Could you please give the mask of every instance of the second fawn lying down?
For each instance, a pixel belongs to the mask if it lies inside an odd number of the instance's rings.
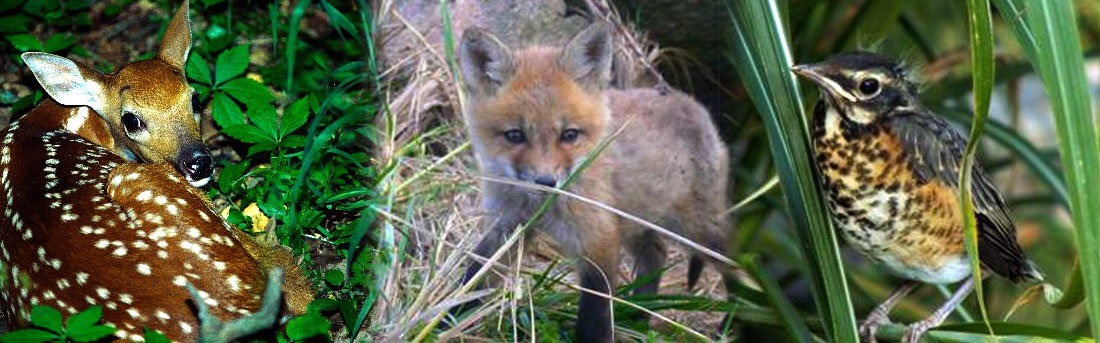
[[[207,184],[213,173],[210,157],[199,141],[198,117],[183,70],[191,43],[186,1],[171,21],[156,58],[127,64],[113,74],[104,74],[60,56],[29,52],[22,57],[51,97],[0,133],[0,193],[5,197],[0,203],[0,309],[14,326],[26,325],[33,305],[45,305],[72,314],[92,306],[103,306],[103,322],[119,329],[115,337],[124,340],[142,341],[143,328],[156,329],[176,342],[221,342],[262,331],[276,323],[282,310],[301,315],[314,294],[290,252],[267,250],[224,222],[212,209],[204,194],[191,186]],[[221,320],[245,319],[222,324]]]
[[[465,31],[458,51],[468,99],[464,111],[474,149],[483,174],[551,187],[560,187],[601,141],[624,125],[625,129],[566,190],[652,221],[719,253],[725,253],[730,224],[719,214],[726,206],[728,155],[707,111],[689,96],[679,92],[650,89],[615,90],[608,87],[612,54],[612,40],[608,28],[598,24],[583,31],[562,48],[538,46],[512,52],[492,36],[475,29]],[[658,272],[665,267],[665,247],[657,233],[602,209],[562,196],[537,224],[537,230],[555,239],[569,253],[577,258],[576,269],[581,287],[605,294],[616,288],[621,246],[636,258],[636,277]],[[474,253],[486,257],[492,255],[517,228],[529,220],[547,194],[528,187],[488,181],[482,183],[482,207],[488,216],[483,222],[490,227]],[[613,338],[610,304],[605,297],[582,292],[576,330],[578,342],[610,342]],[[656,293],[659,281],[655,279],[635,290],[642,293]],[[482,267],[476,261],[467,268],[466,281]],[[692,274],[691,279],[697,278],[698,262]]]

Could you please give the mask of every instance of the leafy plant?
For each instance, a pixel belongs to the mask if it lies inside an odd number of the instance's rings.
[[[113,334],[117,330],[113,327],[104,325],[96,325],[102,317],[102,307],[94,306],[71,316],[62,324],[62,314],[53,308],[42,306],[33,306],[30,319],[32,327],[9,332],[0,337],[0,342],[9,343],[67,342],[93,342]]]

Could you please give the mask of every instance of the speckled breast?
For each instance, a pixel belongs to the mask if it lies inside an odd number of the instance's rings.
[[[900,142],[886,125],[861,125],[845,121],[832,111],[826,111],[825,116],[817,121],[814,138],[816,163],[823,178],[828,207],[834,223],[848,244],[863,255],[902,277],[933,283],[949,283],[957,281],[970,273],[962,241],[958,204],[953,190],[939,180],[918,180],[910,168],[910,161]]]

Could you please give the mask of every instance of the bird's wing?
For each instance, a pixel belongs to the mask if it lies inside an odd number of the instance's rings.
[[[892,116],[889,125],[902,143],[918,180],[924,182],[938,180],[957,189],[963,154],[967,139],[943,119],[928,112],[907,112]],[[1041,279],[1041,275],[1027,259],[1017,242],[1015,228],[1007,212],[1007,208],[1002,198],[980,166],[974,164],[971,181],[974,207],[979,233],[979,255],[983,264],[994,271],[1014,281]]]

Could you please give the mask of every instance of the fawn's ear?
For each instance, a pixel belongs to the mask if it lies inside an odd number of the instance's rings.
[[[51,54],[38,52],[29,52],[22,54],[22,58],[49,96],[62,105],[71,106],[87,106],[99,112],[102,108],[104,83],[102,74],[88,67],[63,57]]]
[[[469,28],[463,33],[461,42],[459,46],[458,57],[463,77],[463,83],[467,90],[471,92],[486,94],[493,94],[511,77],[514,70],[511,52],[495,37],[476,28]]]
[[[191,32],[189,18],[189,1],[185,0],[182,5],[177,11],[171,20],[162,39],[159,50],[157,55],[159,59],[177,68],[182,72],[189,52],[191,48]]]
[[[604,23],[594,23],[571,39],[565,47],[559,60],[560,65],[579,83],[586,87],[605,88],[609,84],[612,61],[612,39],[610,29]]]

